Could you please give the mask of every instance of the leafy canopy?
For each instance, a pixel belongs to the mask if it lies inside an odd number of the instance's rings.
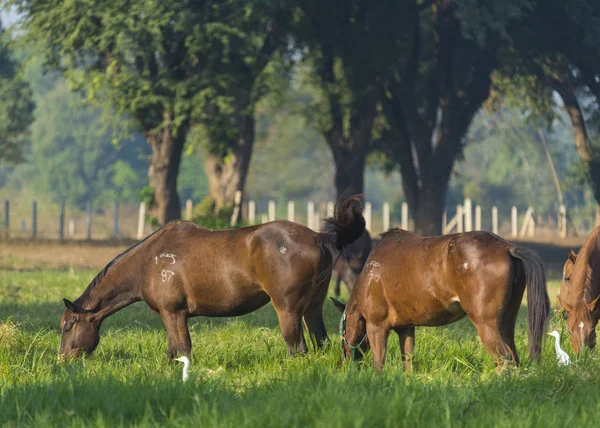
[[[0,21],[0,162],[4,160],[11,163],[23,161],[23,148],[27,141],[27,135],[29,126],[33,120],[34,105],[30,88],[23,78],[18,73],[19,67],[10,48],[10,40]]]

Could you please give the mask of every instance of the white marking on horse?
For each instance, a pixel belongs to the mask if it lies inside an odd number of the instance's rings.
[[[173,271],[169,270],[162,270],[161,272],[161,276],[162,282],[166,282],[170,280],[174,275],[175,274]]]
[[[377,280],[378,282],[380,279],[380,270],[383,265],[380,263],[376,261],[372,261],[367,264],[367,270],[369,281],[369,285],[373,279]]]
[[[279,247],[279,252],[282,254],[286,254],[287,250],[288,249],[284,246],[280,246],[282,247]]]
[[[463,269],[467,270],[469,266],[469,263],[468,262],[464,262],[463,265]]]
[[[582,332],[583,330],[584,324],[582,320],[579,324],[580,331]]]
[[[167,259],[171,259],[171,263],[170,264],[172,265],[176,263],[176,255],[169,253],[163,253],[158,256],[162,259],[165,258]]]

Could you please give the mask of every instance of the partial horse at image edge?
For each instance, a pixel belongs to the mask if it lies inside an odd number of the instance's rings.
[[[565,311],[573,351],[578,354],[587,348],[594,351],[596,343],[596,327],[600,318],[600,226],[596,226],[592,231],[577,254],[571,250],[564,265],[562,283],[557,299],[557,305]]]

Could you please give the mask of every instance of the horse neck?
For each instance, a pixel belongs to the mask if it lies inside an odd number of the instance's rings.
[[[110,264],[95,278],[82,295],[75,303],[87,310],[91,310],[100,314],[102,319],[135,302],[142,300],[140,282],[139,278],[143,276],[140,264],[138,264],[133,256],[126,256],[119,260]]]
[[[573,302],[586,301],[590,301],[600,293],[600,278],[597,277],[600,275],[600,227],[596,227],[582,247],[577,257],[572,276],[572,288]]]

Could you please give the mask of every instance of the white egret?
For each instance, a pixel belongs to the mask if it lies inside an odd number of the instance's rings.
[[[187,381],[189,377],[189,370],[190,360],[185,356],[181,356],[183,357],[176,358],[175,361],[178,361],[183,363],[183,382]]]
[[[559,332],[556,330],[546,334],[553,336],[556,340],[555,341],[555,348],[557,356],[558,363],[562,365],[569,365],[571,362],[569,355],[564,351],[561,349],[560,344],[560,336]]]

